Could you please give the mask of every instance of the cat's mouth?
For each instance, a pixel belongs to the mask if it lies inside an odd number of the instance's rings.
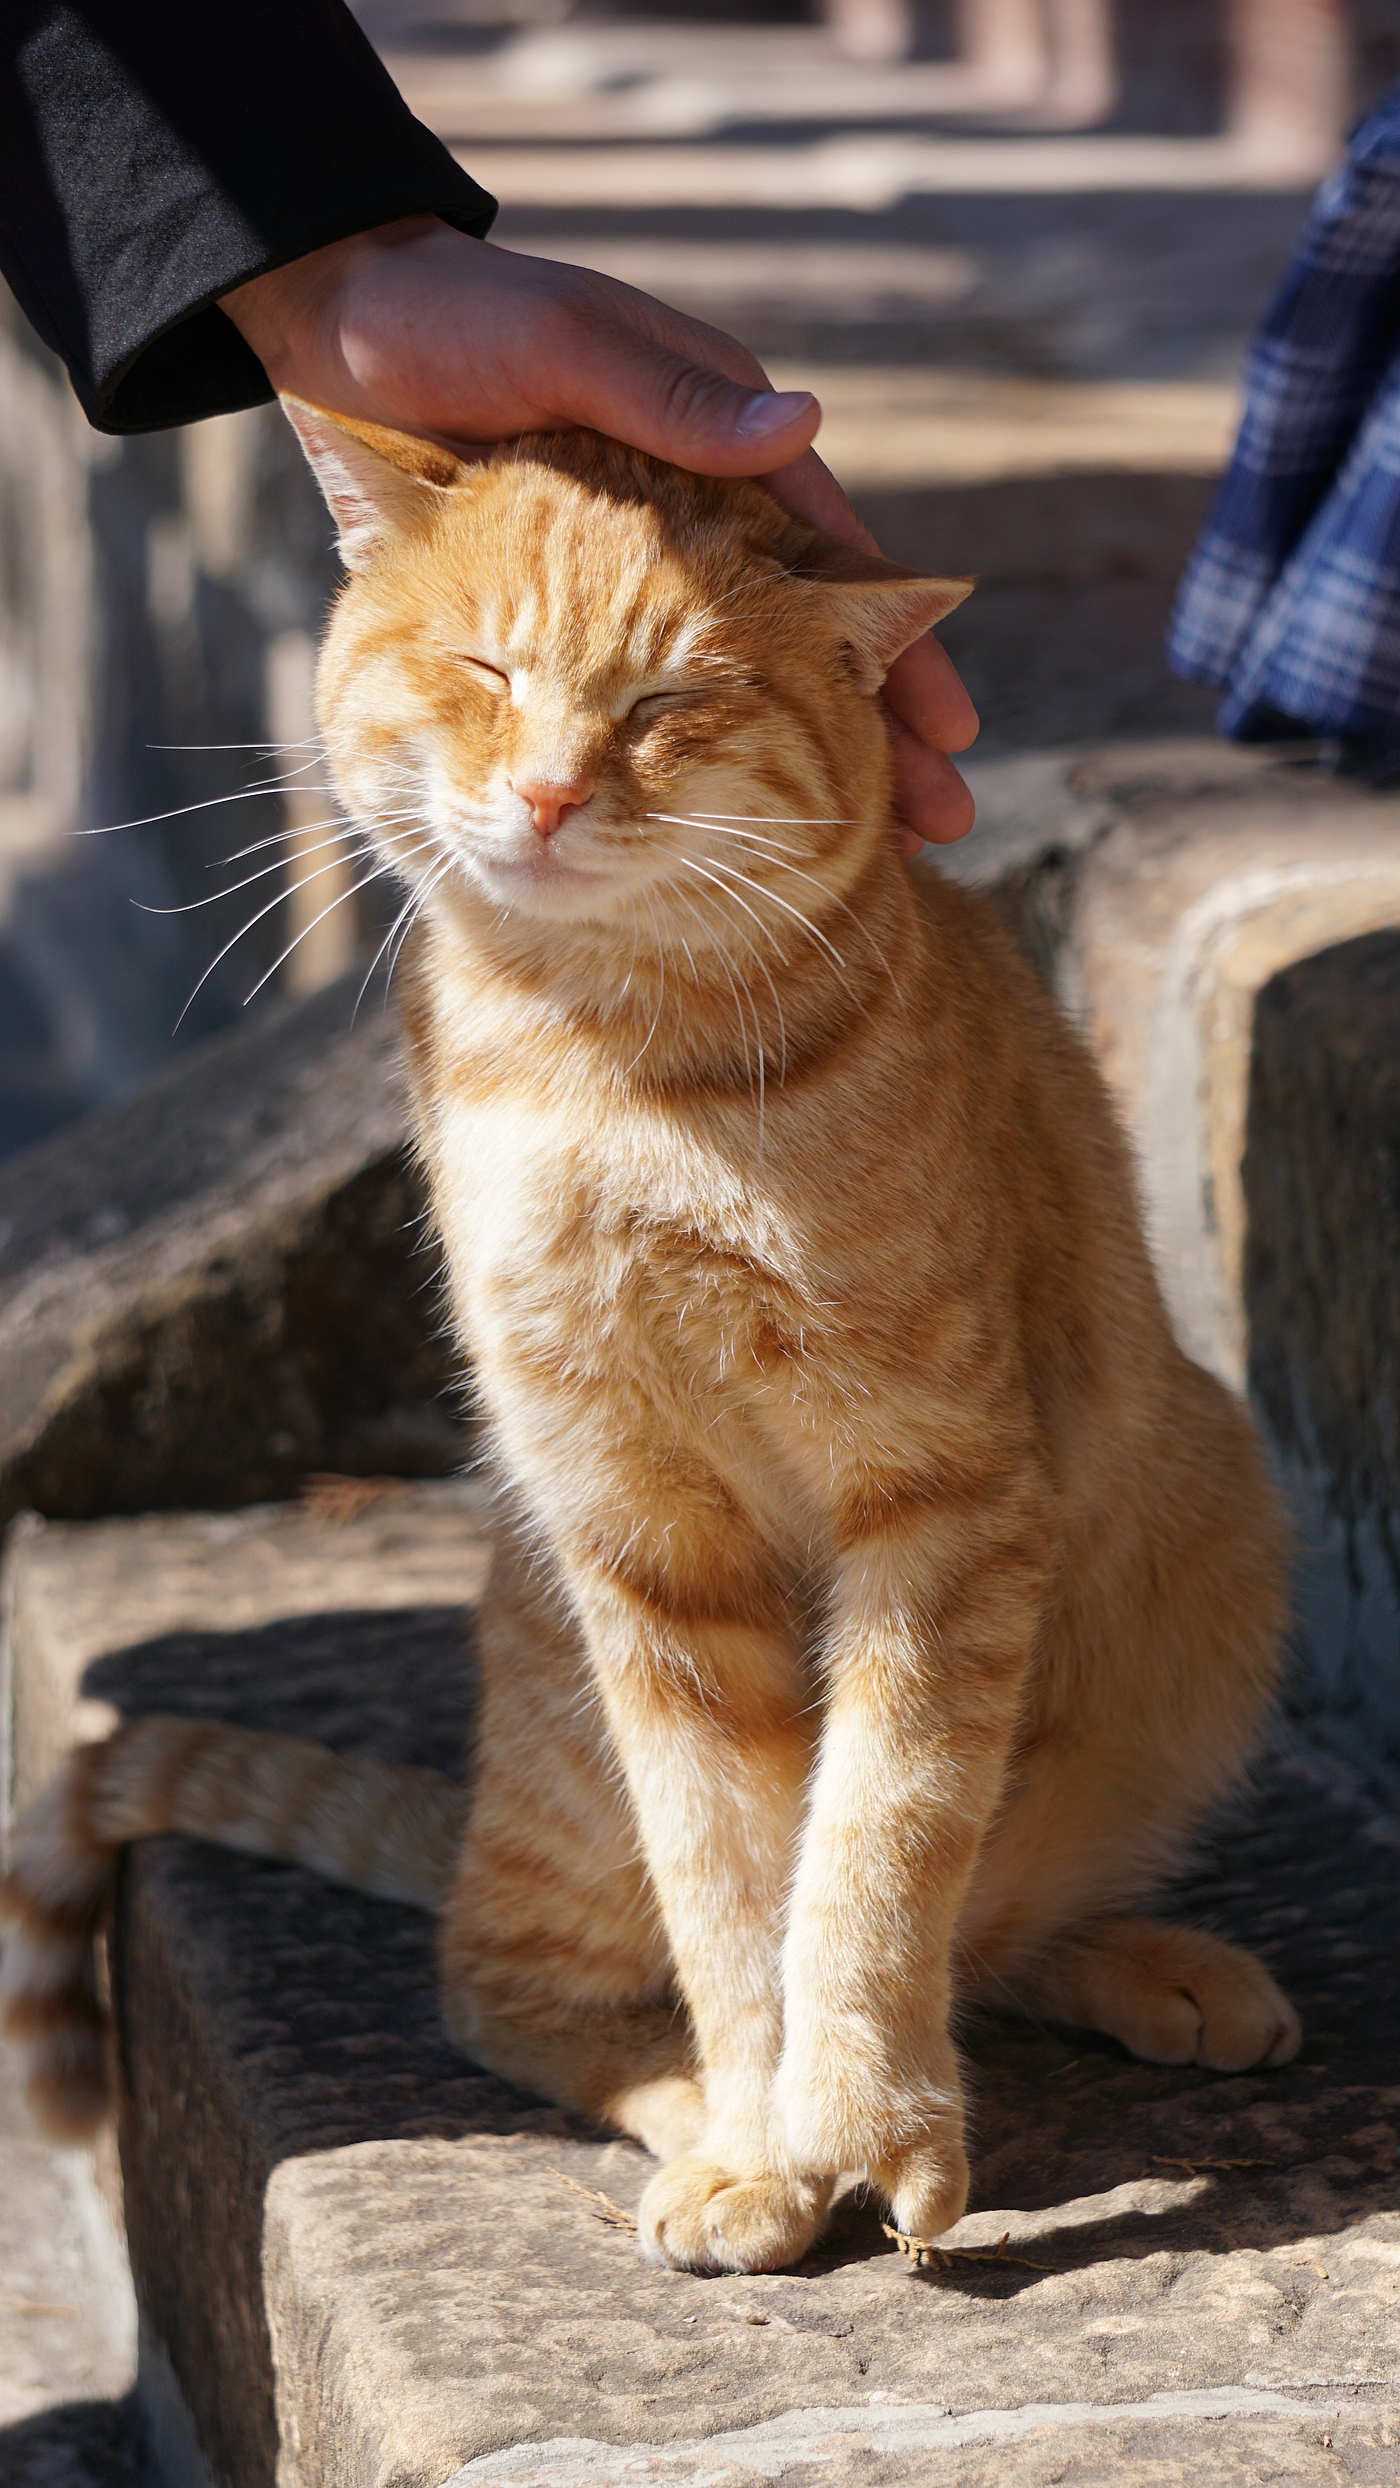
[[[597,914],[600,902],[624,903],[627,897],[626,876],[619,870],[617,859],[589,853],[583,840],[576,838],[566,842],[558,836],[536,841],[528,848],[468,848],[464,861],[492,899],[522,912],[556,918]]]

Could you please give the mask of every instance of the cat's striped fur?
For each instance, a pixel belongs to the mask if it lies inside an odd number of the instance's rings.
[[[111,2033],[99,1983],[95,1945],[117,1852],[131,1840],[183,1831],[253,1855],[293,1862],[375,1895],[436,1911],[450,1883],[466,1826],[466,1790],[441,1774],[335,1754],[308,1740],[154,1714],[125,1723],[109,1740],[80,1745],[17,1827],[8,1873],[0,1885],[0,1914],[8,1928],[0,1965],[0,2011],[5,2029],[25,2049],[29,2095],[47,2127],[69,2139],[83,2138],[107,2115],[112,2095]]]
[[[960,2213],[968,2183],[952,2006],[977,1992],[1114,2033],[1146,2058],[1236,2068],[1288,2057],[1299,2025],[1263,1968],[1210,1936],[1130,1916],[1245,1764],[1274,1686],[1283,1603],[1281,1529],[1244,1412],[1173,1344],[1142,1239],[1126,1150],[1091,1062],[985,905],[946,881],[916,891],[891,837],[889,760],[875,692],[892,659],[962,592],[850,553],[790,518],[756,486],[708,483],[584,437],[528,442],[480,463],[298,410],[353,572],[322,656],[320,709],[341,797],[405,875],[419,919],[403,983],[410,1082],[454,1304],[507,1490],[507,1521],[480,1623],[484,1689],[470,1817],[441,1922],[448,2025],[483,2063],[640,2136],[665,2160],[640,2207],[644,2251],[679,2265],[766,2269],[806,2250],[841,2169],[864,2169],[904,2230],[930,2237]],[[96,2012],[79,1974],[104,1828],[130,1821],[83,1758],[47,1832],[27,1833],[11,1890],[53,1896],[52,1953],[34,1916],[10,2011],[58,2030],[60,1993]],[[218,1835],[218,1775],[162,1778],[152,1747],[150,1815]]]

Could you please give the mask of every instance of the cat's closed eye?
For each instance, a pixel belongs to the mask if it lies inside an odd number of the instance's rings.
[[[642,695],[628,711],[628,722],[645,725],[657,717],[680,706],[689,704],[702,694],[696,689],[678,689]]]
[[[626,713],[627,723],[643,728],[662,716],[711,704],[753,687],[750,681],[741,674],[727,672],[707,674],[703,679],[684,682],[642,694],[635,698]]]
[[[460,660],[472,678],[495,698],[510,693],[511,686],[509,677],[503,670],[467,653]]]

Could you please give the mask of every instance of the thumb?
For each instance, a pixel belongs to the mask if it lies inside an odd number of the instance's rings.
[[[577,340],[579,351],[560,393],[560,414],[568,422],[600,431],[643,451],[699,473],[720,476],[761,475],[802,455],[822,422],[820,404],[809,391],[779,392],[691,359],[668,344],[618,322],[604,327],[593,326]],[[728,346],[735,361],[756,370],[741,348],[716,334],[715,345]]]

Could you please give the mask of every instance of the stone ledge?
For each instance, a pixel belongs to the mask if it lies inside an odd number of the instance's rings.
[[[1258,996],[1242,1185],[1248,1211],[1243,1293],[1249,1330],[1251,1394],[1270,1428],[1297,1509],[1304,1557],[1297,1591],[1302,1635],[1311,1653],[1317,1701],[1360,1759],[1373,1760],[1378,1736],[1400,1755],[1400,1510],[1400,1343],[1395,1316],[1400,1297],[1400,930],[1366,935],[1289,966],[1263,986]]]
[[[1309,2022],[1304,2055],[1284,2073],[1230,2079],[1135,2065],[1109,2042],[986,2021],[965,2034],[979,2134],[975,2206],[951,2243],[1005,2259],[912,2273],[854,2198],[843,2202],[821,2251],[789,2275],[708,2281],[640,2266],[626,2232],[601,2224],[560,2175],[634,2204],[650,2164],[478,2071],[448,2046],[437,2020],[431,1926],[424,1917],[188,1841],[153,1841],[128,1858],[117,1908],[114,1959],[127,2090],[120,2135],[147,2379],[174,2374],[212,2480],[249,2488],[440,2488],[458,2473],[546,2481],[561,2437],[617,2449],[582,2479],[715,2475],[675,2446],[781,2422],[795,2431],[793,2462],[726,2447],[736,2483],[769,2475],[807,2484],[909,2476],[871,2413],[927,2404],[956,2416],[1090,2403],[1083,2439],[934,2447],[940,2477],[975,2482],[1108,2477],[1130,2449],[1150,2478],[1244,2480],[1264,2446],[1282,2478],[1313,2419],[1259,2408],[1209,2422],[1138,2409],[1161,2394],[1278,2395],[1342,2420],[1366,2460],[1393,2396],[1400,2260],[1394,2177],[1400,2134],[1400,1905],[1393,1872],[1400,1832],[1346,1772],[1283,1744],[1179,1903],[1264,1951]],[[241,1515],[242,1610],[219,1618],[216,1579],[198,1622],[190,1603],[192,1533],[229,1526],[194,1518],[45,1530],[14,1547],[17,1712],[72,1683],[70,1639],[88,1653],[85,1694],[127,1713],[158,1707],[318,1734],[342,1748],[453,1767],[468,1728],[465,1601],[481,1579],[480,1512],[458,1502],[458,1600],[449,1603],[454,1488],[409,1488],[334,1532],[294,1511]],[[869,2453],[844,2443],[816,2457],[791,2412],[863,2418]],[[42,1598],[22,1579],[50,1541]],[[378,1607],[344,1605],[378,1571]],[[63,1574],[79,1585],[68,1634]],[[300,1613],[279,1612],[294,1577]]]
[[[309,1468],[439,1474],[459,1461],[466,1438],[447,1401],[454,1368],[437,1335],[433,1260],[420,1249],[421,1193],[407,1160],[393,1025],[376,1003],[352,1026],[356,979],[200,1048],[130,1101],[92,1118],[0,1166],[0,1522],[26,1506],[74,1517],[192,1503],[228,1504],[288,1491]]]
[[[1394,2448],[1400,2441],[1400,2403],[1348,2391],[1344,2400],[1243,2389],[1161,2393],[1141,2402],[1042,2404],[955,2416],[937,2403],[852,2413],[841,2409],[795,2410],[775,2422],[666,2446],[615,2447],[584,2439],[559,2439],[473,2460],[452,2476],[450,2488],[630,2488],[635,2480],[756,2488],[760,2481],[787,2480],[804,2488],[885,2488],[933,2473],[925,2468],[935,2456],[942,2488],[999,2488],[1011,2477],[1019,2488],[1147,2488],[1251,2488],[1260,2480],[1317,2482],[1319,2450],[1334,2450],[1347,2480],[1391,2488]]]
[[[1393,1058],[1400,999],[1400,797],[1378,796],[1273,752],[1182,741],[972,763],[980,824],[964,847],[939,852],[934,868],[986,890],[1092,1043],[1135,1149],[1150,1239],[1175,1331],[1188,1352],[1238,1391],[1250,1388],[1293,1502],[1299,1546],[1299,1699],[1349,1715],[1334,1732],[1383,1772],[1400,1762],[1400,1703],[1394,1662],[1400,1626],[1400,1559],[1395,1552],[1397,1375],[1386,1345],[1400,1257],[1393,1162],[1400,1140]]]
[[[314,1503],[254,1506],[232,1513],[157,1514],[91,1525],[46,1522],[24,1515],[10,1531],[0,1589],[6,1617],[13,1740],[10,1782],[16,1811],[43,1791],[73,1741],[109,1734],[117,1722],[125,1675],[110,1653],[121,1647],[141,1651],[142,1683],[171,1682],[173,1707],[185,1708],[201,1683],[213,1717],[234,1719],[227,1704],[244,1696],[240,1635],[306,1618],[306,1631],[293,1634],[311,1733],[336,1744],[335,1633],[325,1616],[350,1616],[378,1647],[372,1620],[384,1611],[451,1613],[480,1594],[490,1557],[484,1533],[491,1499],[485,1486],[466,1478],[396,1492],[380,1490],[342,1521]],[[411,1672],[385,1690],[375,1708],[372,1731],[381,1739],[425,1737],[424,1719],[402,1717],[416,1689]],[[457,1768],[465,1713],[460,1703],[444,1741]],[[282,1725],[288,1728],[297,1697],[284,1694]],[[231,1674],[217,1662],[226,1640],[234,1655]],[[356,1719],[366,1697],[362,1686],[350,1694]],[[406,1750],[399,1759],[430,1759]]]
[[[1182,1346],[1235,1389],[1245,1387],[1247,1349],[1243,1286],[1246,1210],[1242,1178],[1256,999],[1266,983],[1293,963],[1400,922],[1400,795],[1379,796],[1272,752],[1184,740],[1022,756],[968,766],[980,822],[962,848],[926,851],[922,865],[983,889],[999,904],[1093,1048],[1135,1148],[1157,1269]]]

